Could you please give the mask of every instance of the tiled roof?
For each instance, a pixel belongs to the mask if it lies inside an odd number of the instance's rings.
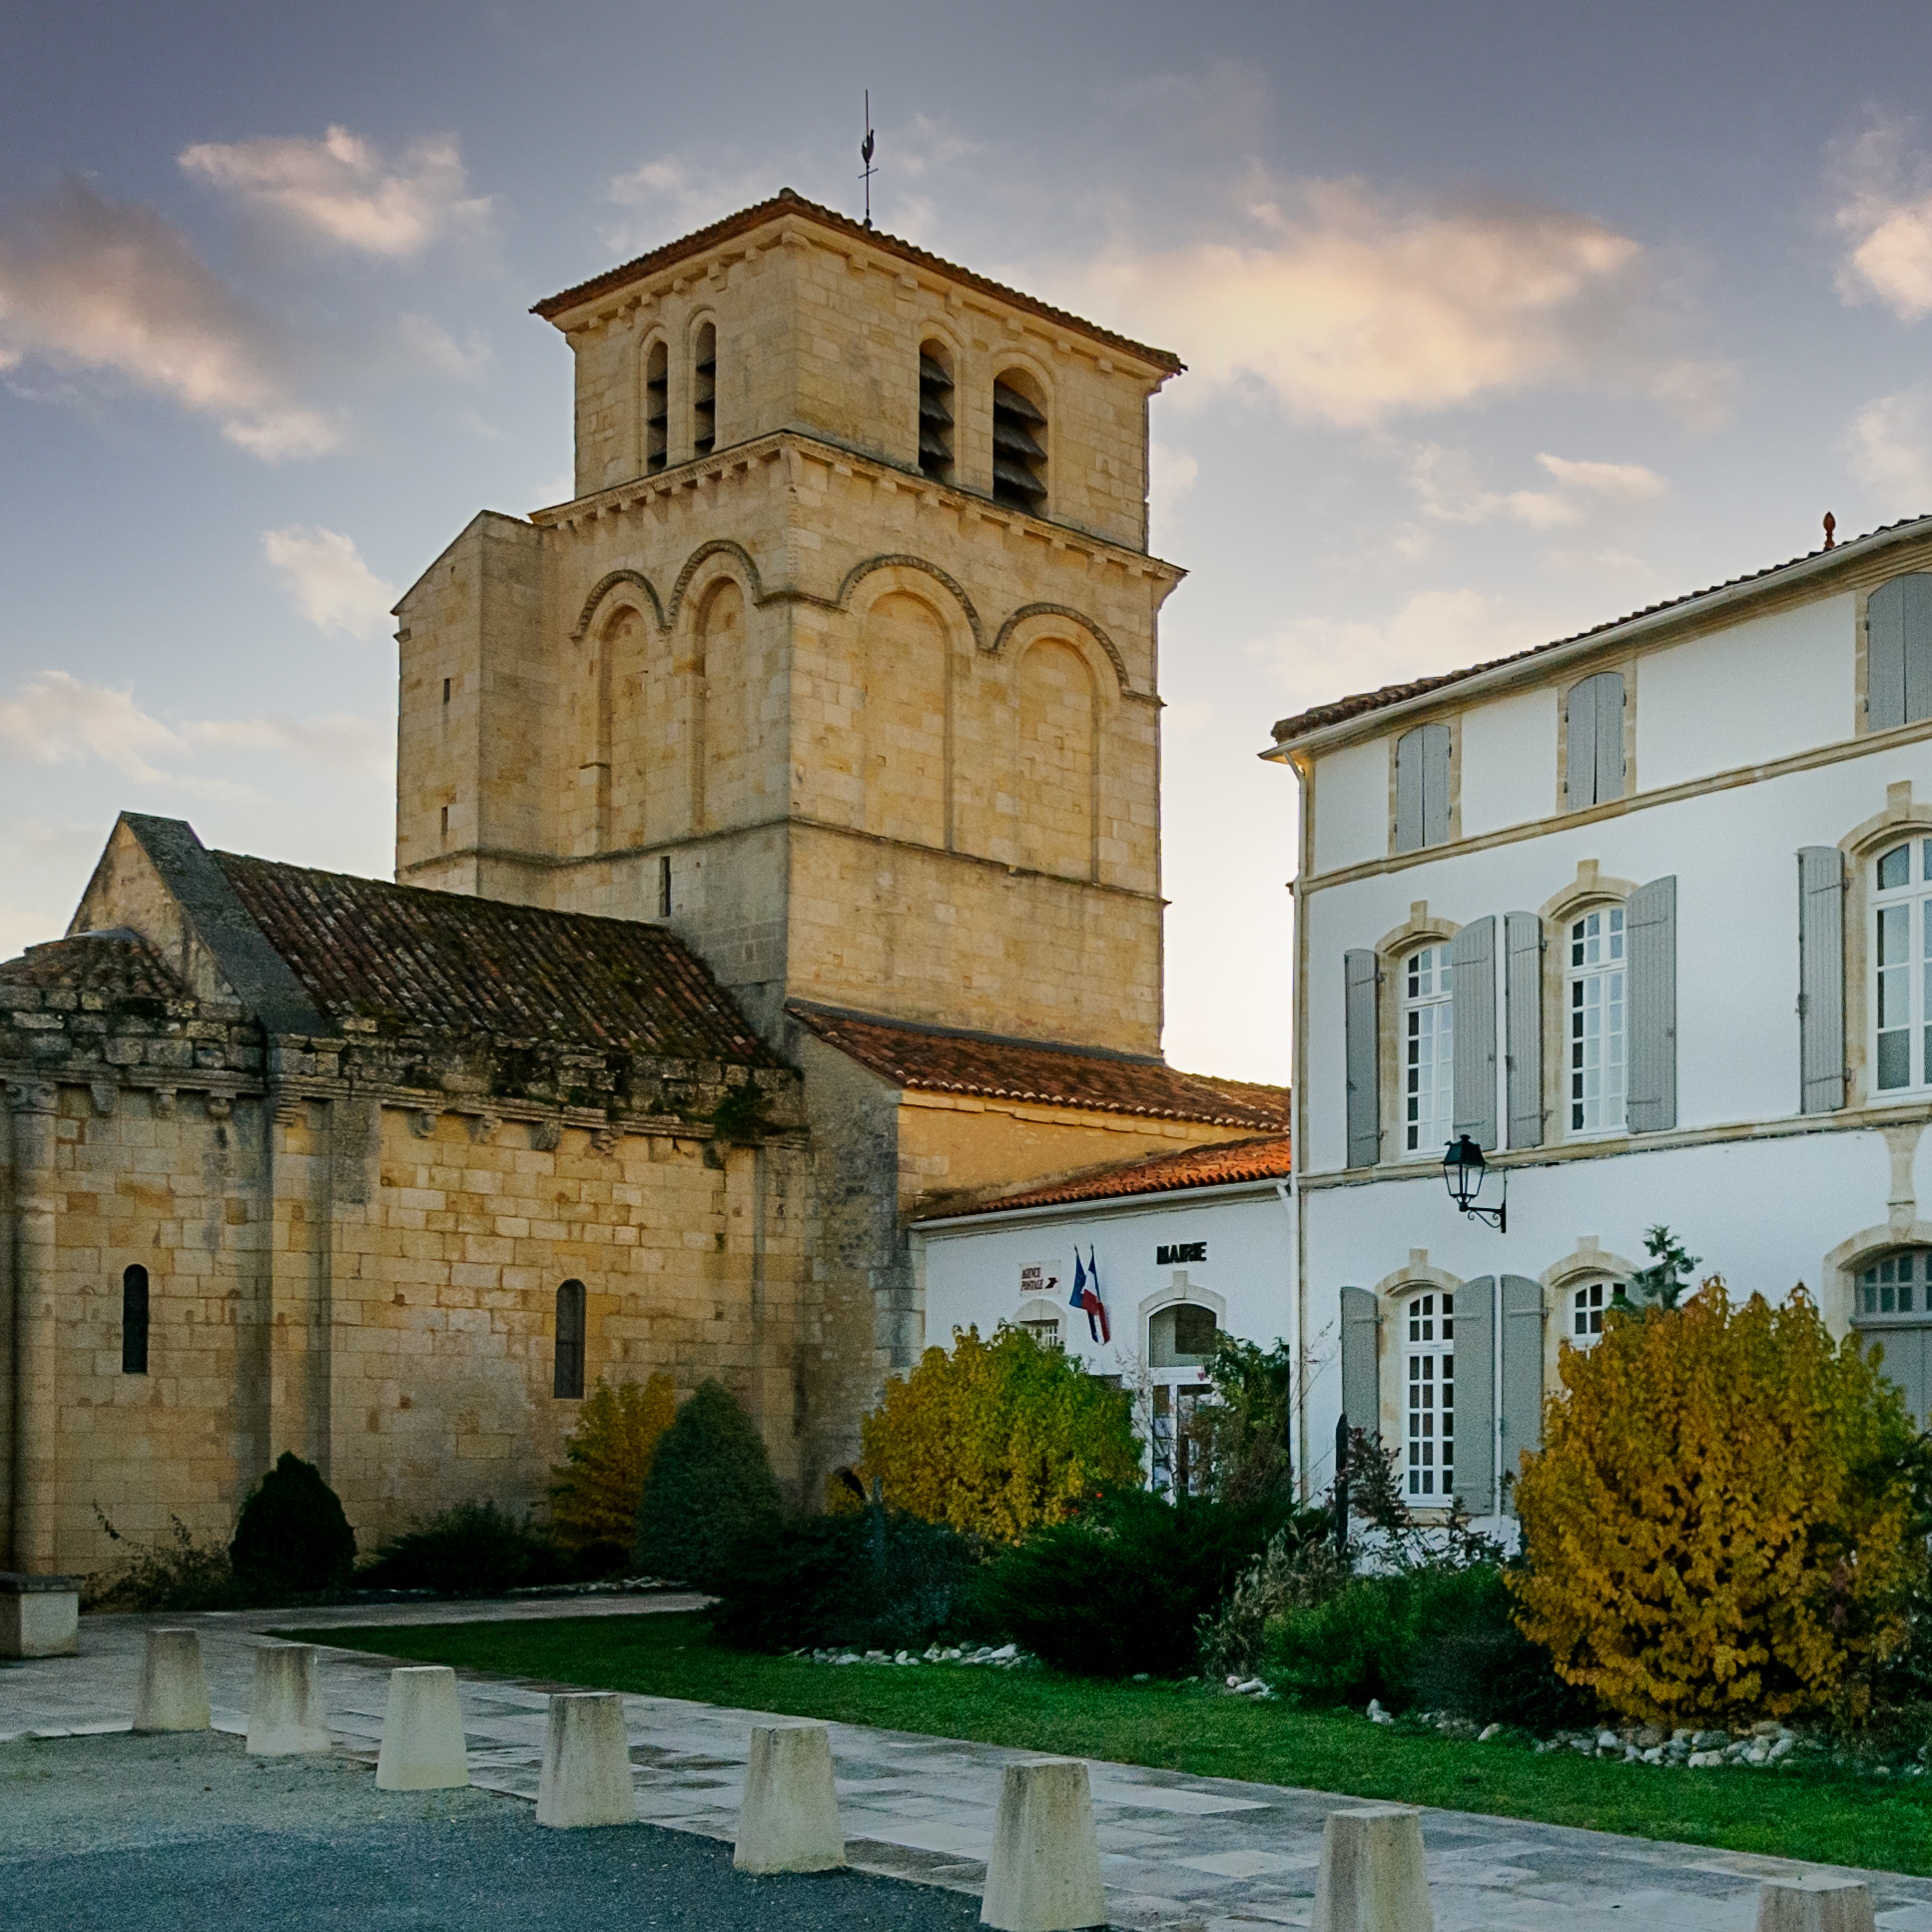
[[[1686,607],[1747,585],[1761,585],[1783,573],[1829,556],[1842,561],[1860,546],[1932,526],[1932,518],[1920,517],[1897,522],[1823,549],[1689,593],[1667,599],[1566,637],[1450,672],[1382,687],[1305,710],[1275,723],[1272,735],[1277,746],[1350,718],[1388,708],[1507,664],[1533,658],[1664,612]]]
[[[647,924],[547,911],[215,852],[235,893],[322,1013],[333,1019],[370,1018],[443,1034],[489,1035],[502,1044],[541,1041],[605,1047],[653,1056],[771,1065],[776,1063],[702,963],[672,934]]]
[[[1286,1179],[1292,1171],[1290,1135],[1277,1134],[1201,1146],[1177,1153],[1158,1153],[982,1203],[968,1212],[985,1213],[1162,1193],[1252,1181]],[[951,1208],[932,1218],[944,1218],[962,1211]]]
[[[786,1008],[823,1040],[903,1087],[1134,1115],[1279,1131],[1289,1125],[1289,1093],[1287,1088],[1184,1074],[1155,1057],[905,1022],[794,999]]]
[[[799,216],[885,253],[927,268],[955,282],[1121,350],[1173,374],[1186,365],[1172,352],[1141,343],[952,263],[913,244],[861,224],[847,216],[805,199],[786,187],[779,194],[534,305],[530,313],[547,320],[786,215]]]
[[[117,930],[109,933],[81,935],[28,948],[20,958],[0,963],[0,988],[53,989],[97,993],[116,998],[138,997],[174,1001],[190,996],[155,949],[131,931]]]

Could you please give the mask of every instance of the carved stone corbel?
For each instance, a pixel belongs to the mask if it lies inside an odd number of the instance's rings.
[[[410,1113],[410,1131],[415,1137],[427,1139],[434,1137],[438,1116],[434,1110],[420,1109]]]
[[[112,1115],[116,1110],[118,1098],[118,1087],[112,1079],[96,1079],[89,1084],[95,1116],[104,1117]]]
[[[225,1123],[231,1119],[233,1110],[233,1101],[231,1096],[211,1092],[205,1100],[209,1119],[218,1124]]]
[[[9,1109],[16,1114],[51,1114],[58,1108],[58,1088],[51,1083],[28,1081],[10,1083],[7,1090]]]
[[[554,1151],[560,1144],[563,1124],[559,1118],[551,1117],[531,1122],[529,1128],[530,1146],[534,1151]]]
[[[471,1144],[482,1145],[488,1143],[499,1125],[498,1117],[487,1113],[465,1115],[464,1124]]]
[[[177,1089],[170,1087],[158,1087],[151,1091],[151,1104],[154,1117],[161,1119],[172,1119],[175,1115],[177,1103]]]

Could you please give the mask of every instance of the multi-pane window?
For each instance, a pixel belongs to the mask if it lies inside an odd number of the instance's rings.
[[[1612,1132],[1623,1128],[1627,1043],[1624,912],[1620,907],[1588,913],[1570,926],[1568,979],[1570,1126],[1572,1132]]]
[[[1605,1313],[1614,1292],[1613,1284],[1599,1281],[1586,1284],[1576,1289],[1572,1296],[1572,1319],[1570,1339],[1574,1346],[1585,1348],[1591,1346],[1603,1333]]]
[[[1451,948],[1446,944],[1422,948],[1405,962],[1402,971],[1403,996],[1402,1015],[1404,1060],[1405,1156],[1437,1156],[1453,1136],[1453,1013]]]
[[[1453,1294],[1431,1292],[1412,1297],[1406,1307],[1405,1376],[1406,1492],[1410,1499],[1448,1498],[1452,1491],[1454,1467],[1454,1409]]]
[[[1932,1250],[1920,1248],[1896,1251],[1871,1261],[1857,1276],[1853,1300],[1853,1325],[1866,1345],[1880,1350],[1879,1371],[1902,1391],[1910,1415],[1922,1427],[1932,1411]]]
[[[1932,840],[1919,840],[1895,846],[1875,861],[1874,923],[1872,949],[1875,1087],[1882,1092],[1932,1084]]]
[[[1932,1250],[1907,1250],[1885,1257],[1866,1268],[1859,1277],[1855,1312],[1857,1317],[1924,1314],[1932,1315]]]

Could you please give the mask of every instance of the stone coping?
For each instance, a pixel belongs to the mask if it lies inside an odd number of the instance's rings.
[[[83,1580],[77,1576],[39,1575],[24,1573],[0,1572],[0,1596],[22,1596],[31,1594],[78,1593]]]

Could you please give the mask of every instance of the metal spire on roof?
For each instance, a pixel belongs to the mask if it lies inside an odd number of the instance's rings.
[[[873,165],[876,139],[870,118],[870,99],[868,88],[865,92],[865,132],[860,151],[864,166],[861,178],[865,185],[865,211],[864,226],[871,230],[870,193],[871,180],[876,171]]]

